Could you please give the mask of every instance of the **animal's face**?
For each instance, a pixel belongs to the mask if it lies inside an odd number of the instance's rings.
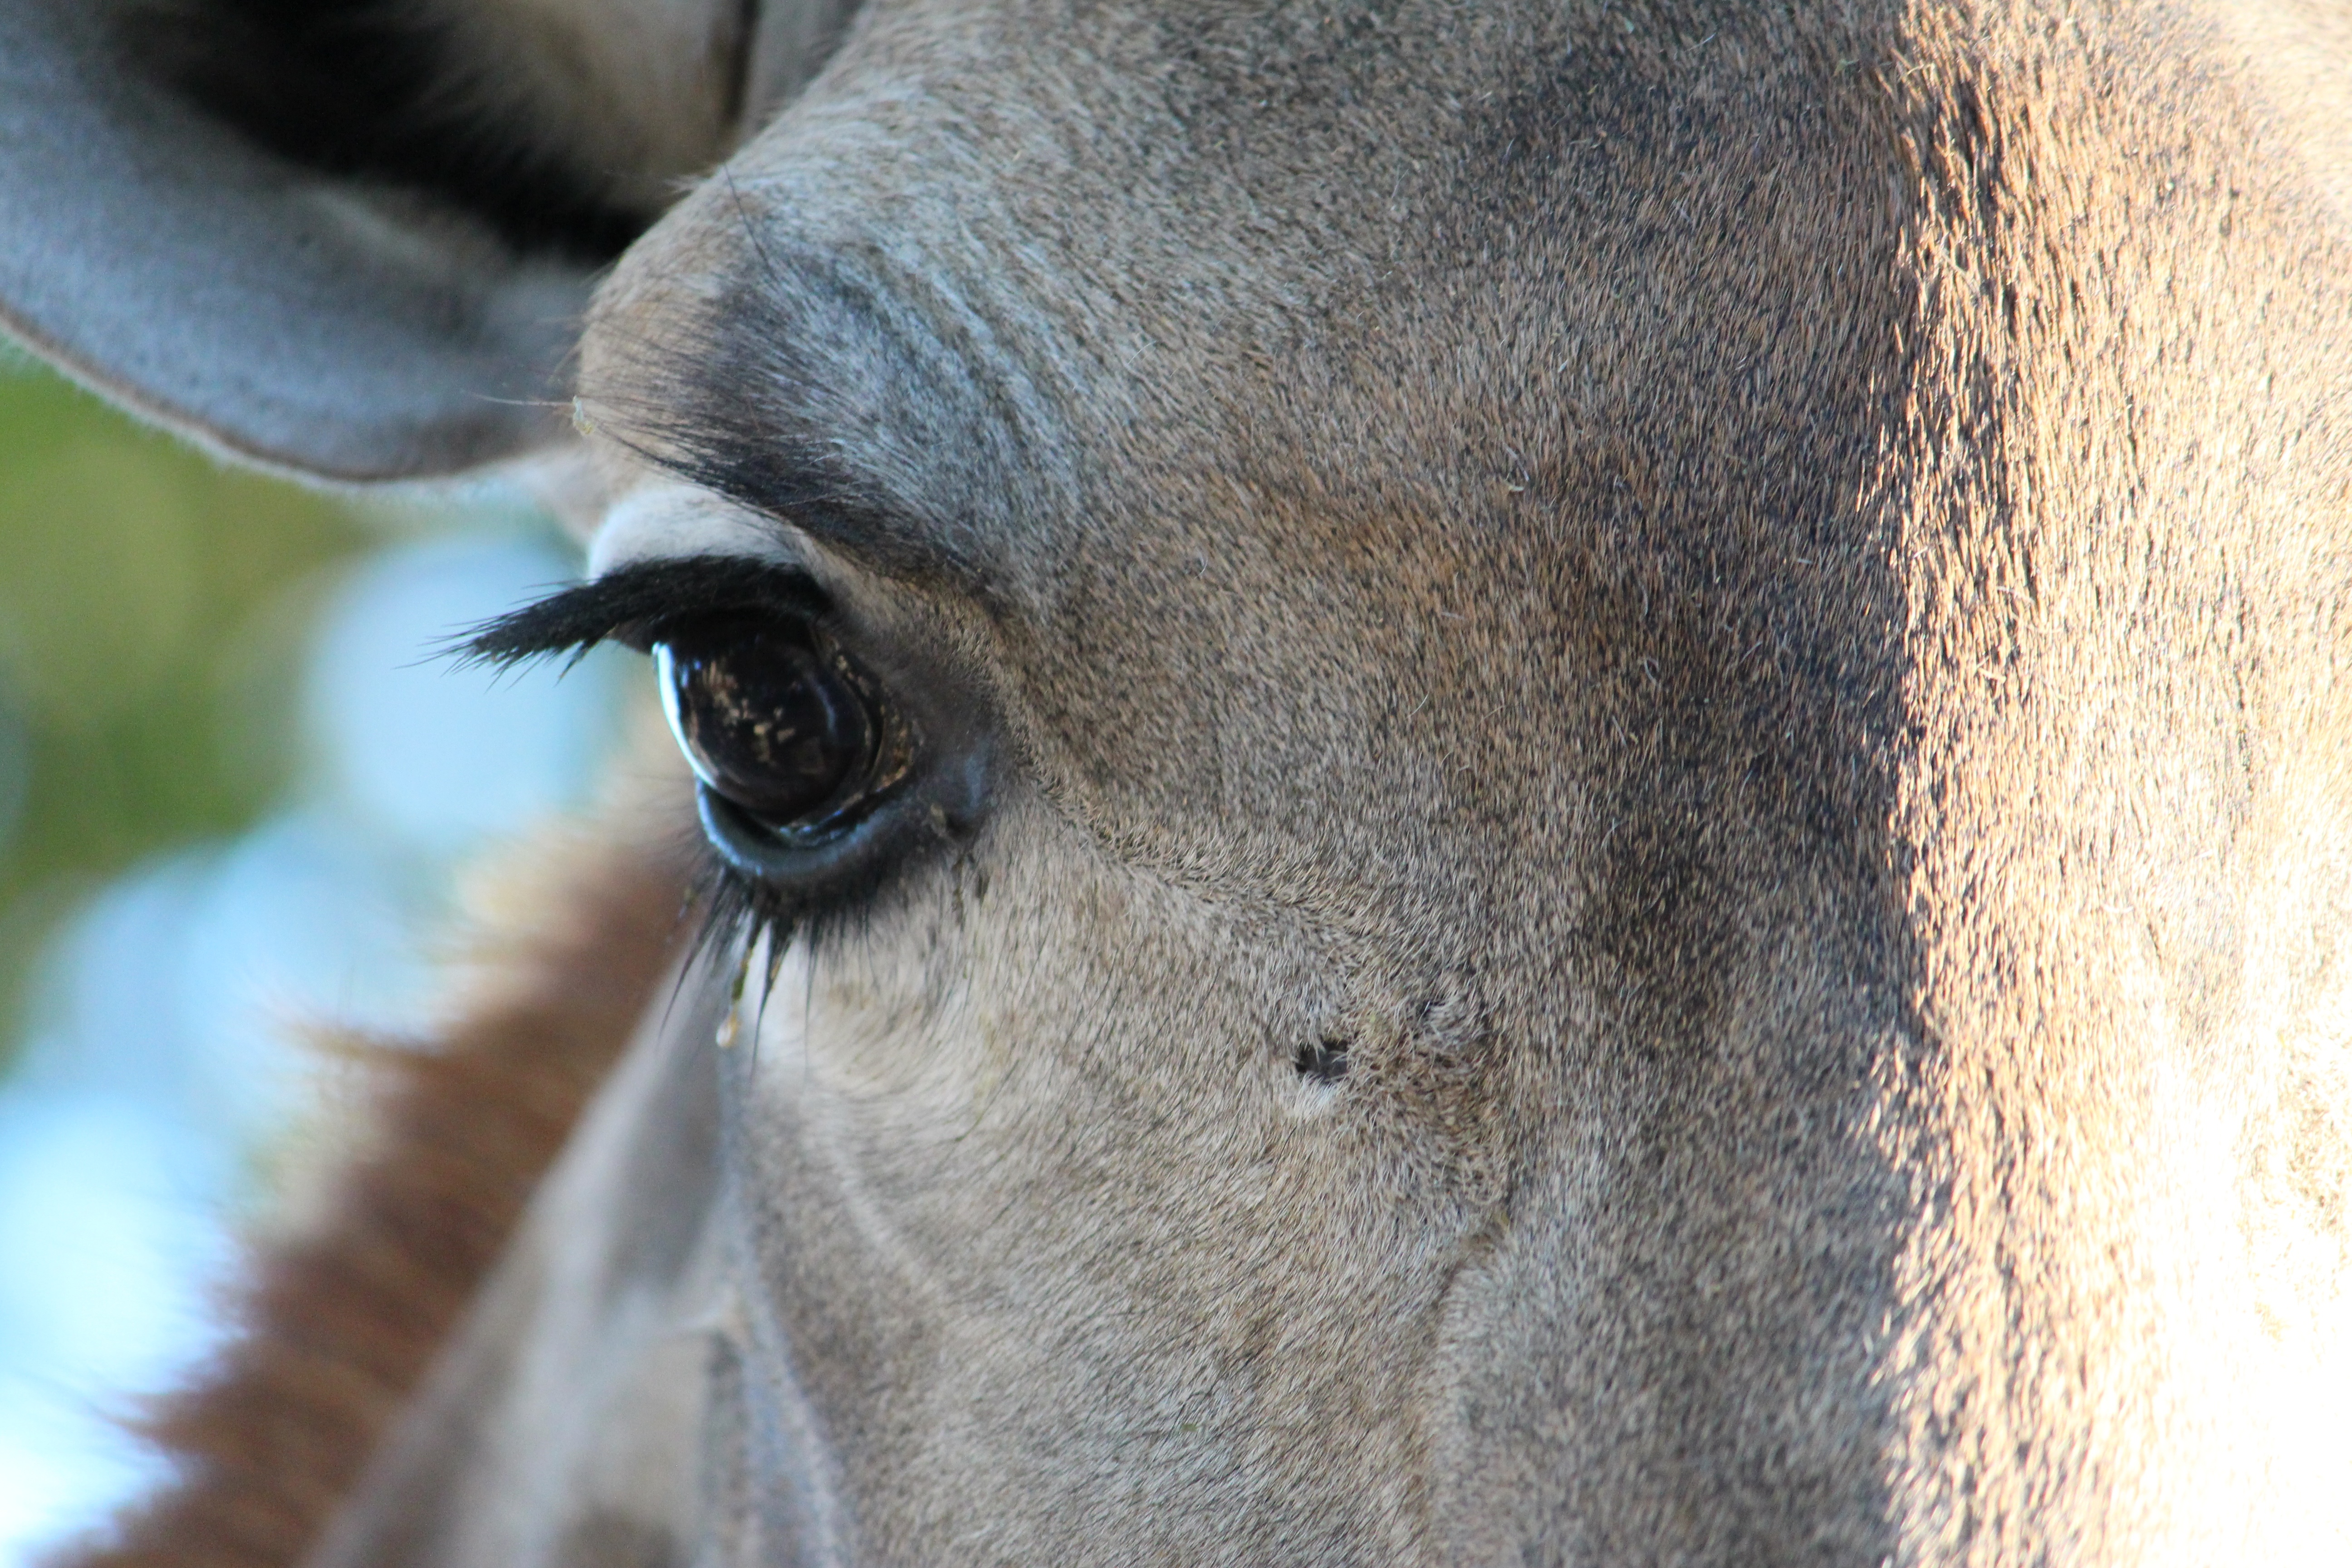
[[[1786,1550],[1878,1551],[1885,1399],[1869,1386],[1895,1238],[1824,1221],[1896,1201],[1865,1123],[1867,1085],[1902,1027],[1885,763],[1896,717],[1885,462],[1913,374],[1885,112],[1788,28],[1645,39],[1593,16],[1499,21],[1407,8],[1377,19],[1304,5],[1247,15],[880,8],[824,83],[635,247],[604,290],[584,344],[582,409],[597,439],[694,481],[633,500],[598,542],[608,582],[675,589],[679,710],[714,715],[774,668],[740,612],[762,593],[865,673],[866,703],[903,716],[914,760],[856,826],[761,834],[761,764],[724,736],[704,750],[712,831],[799,936],[727,1060],[746,1268],[741,1430],[782,1426],[796,1397],[838,1456],[841,1506],[909,1561],[976,1538],[1024,1558],[1157,1542],[1180,1561],[1308,1542],[1368,1560],[1668,1534],[1705,1542],[1744,1516]],[[716,550],[804,574],[821,608],[669,567]],[[840,791],[826,784],[801,822],[834,823]]]
[[[2300,1412],[2331,1385],[2345,1164],[2334,1104],[2352,985],[2333,945],[2352,869],[2343,816],[2340,374],[2327,368],[2342,245],[2223,37],[2189,17],[2086,21],[1708,5],[1074,7],[876,3],[803,93],[626,250],[586,317],[575,405],[605,511],[587,588],[490,634],[508,651],[620,634],[656,650],[748,978],[728,1023],[730,964],[677,1016],[666,1090],[624,1079],[607,1114],[652,1140],[716,1059],[719,1177],[653,1215],[609,1136],[587,1141],[526,1256],[659,1258],[635,1307],[509,1309],[543,1369],[485,1383],[496,1430],[445,1409],[418,1438],[478,1456],[488,1494],[557,1497],[533,1521],[709,1539],[724,1561],[1647,1562],[2124,1559],[2302,1531]],[[581,1420],[699,1452],[696,1486],[647,1502],[546,1435]],[[514,1539],[499,1503],[439,1527],[489,1562]],[[458,1510],[406,1471],[379,1509]],[[683,1360],[635,1317],[708,1333]],[[387,1561],[365,1527],[335,1563]]]

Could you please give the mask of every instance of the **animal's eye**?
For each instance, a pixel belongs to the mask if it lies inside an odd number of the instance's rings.
[[[820,846],[850,830],[908,773],[912,745],[904,722],[866,676],[814,627],[791,619],[728,616],[665,628],[653,648],[669,723],[706,792],[733,809],[728,814],[793,848]]]

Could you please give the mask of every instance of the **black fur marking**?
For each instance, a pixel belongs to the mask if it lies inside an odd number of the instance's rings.
[[[593,175],[539,138],[493,96],[495,63],[460,59],[447,31],[416,7],[368,0],[153,0],[131,8],[121,22],[123,44],[135,64],[270,152],[320,173],[420,190],[479,218],[515,247],[600,263],[618,256],[648,225],[652,215],[623,210],[602,198]]]

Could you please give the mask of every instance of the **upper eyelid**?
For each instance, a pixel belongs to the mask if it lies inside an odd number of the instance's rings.
[[[806,568],[803,542],[786,523],[688,485],[656,482],[620,499],[603,517],[589,545],[586,575],[593,581],[640,563],[709,555],[741,557]]]
[[[576,658],[604,641],[620,640],[636,645],[657,639],[659,628],[698,616],[753,611],[819,618],[832,609],[830,599],[805,571],[775,561],[727,554],[702,554],[636,562],[501,616],[460,635],[450,647],[463,661],[507,665],[569,652]]]

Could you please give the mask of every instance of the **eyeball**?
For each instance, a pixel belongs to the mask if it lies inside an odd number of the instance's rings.
[[[847,831],[908,773],[911,751],[904,724],[861,671],[810,626],[783,618],[730,616],[666,628],[652,648],[668,723],[702,787],[788,845],[821,844]]]

